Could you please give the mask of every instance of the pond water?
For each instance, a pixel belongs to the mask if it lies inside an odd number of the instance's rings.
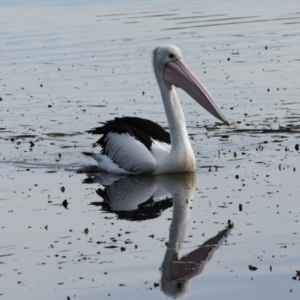
[[[298,1],[219,1],[103,1],[12,1],[2,1],[0,16],[0,180],[0,299],[159,299],[185,297],[189,299],[300,299],[300,206],[299,202],[300,142],[300,9]],[[151,52],[156,46],[175,43],[182,51],[186,62],[214,96],[233,125],[229,128],[217,125],[215,120],[182,91],[178,90],[197,162],[196,174],[125,177],[115,178],[107,174],[91,172],[95,162],[81,153],[91,150],[95,137],[88,135],[85,131],[117,116],[129,115],[147,118],[167,127],[159,90],[152,71]]]

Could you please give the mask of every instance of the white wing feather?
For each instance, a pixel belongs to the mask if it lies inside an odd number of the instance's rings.
[[[150,174],[155,171],[156,167],[156,160],[150,151],[146,148],[144,144],[137,140],[129,134],[120,134],[111,132],[105,138],[105,143],[106,143],[104,151],[109,158],[122,169],[128,172],[137,174],[141,174],[146,173]]]

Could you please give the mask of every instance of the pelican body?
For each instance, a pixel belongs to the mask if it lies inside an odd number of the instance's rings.
[[[176,92],[175,87],[179,87],[189,94],[192,98],[214,116],[229,126],[230,124],[221,111],[214,99],[208,91],[192,72],[183,60],[181,51],[175,46],[171,45],[154,49],[153,54],[153,65],[155,74],[161,93],[170,133],[165,130],[159,125],[149,120],[135,117],[127,117],[117,118],[102,124],[104,125],[87,131],[93,134],[100,134],[103,136],[95,143],[102,148],[100,153],[90,153],[84,152],[85,155],[92,156],[98,163],[101,170],[111,173],[120,174],[161,174],[181,172],[191,172],[196,170],[196,162],[195,158],[188,135],[183,111]]]

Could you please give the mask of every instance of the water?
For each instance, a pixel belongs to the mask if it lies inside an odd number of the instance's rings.
[[[299,268],[299,161],[300,114],[299,109],[299,33],[300,11],[296,1],[272,2],[250,1],[246,4],[232,0],[224,4],[220,1],[200,2],[123,2],[69,1],[31,1],[23,4],[16,1],[4,1],[1,8],[0,93],[0,174],[1,178],[0,199],[0,294],[4,300],[24,297],[34,299],[86,299],[113,298],[117,299],[178,297],[219,299],[252,298],[298,299],[300,288],[296,272]],[[95,138],[84,131],[116,116],[136,115],[148,118],[167,126],[159,92],[151,67],[151,51],[156,45],[175,44],[182,50],[186,62],[216,98],[226,116],[233,124],[232,129],[214,125],[215,120],[183,92],[179,91],[198,165],[196,174],[189,176],[163,176],[116,180],[104,174],[88,174],[75,171],[94,164],[82,151],[90,151]],[[235,227],[227,229],[229,219]],[[251,272],[249,265],[258,268]]]

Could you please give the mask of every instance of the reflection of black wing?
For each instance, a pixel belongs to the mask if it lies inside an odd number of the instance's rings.
[[[159,201],[155,201],[152,197],[146,201],[138,205],[137,209],[131,210],[125,210],[113,211],[110,205],[109,199],[106,196],[105,190],[99,189],[95,192],[105,200],[101,202],[92,202],[91,205],[101,206],[101,210],[109,212],[116,213],[119,219],[123,219],[131,221],[140,221],[144,220],[153,219],[159,217],[162,212],[173,205],[172,198],[165,197],[166,199]]]
[[[166,193],[158,198],[156,196],[158,187],[156,176],[125,176],[127,177],[118,178],[113,182],[107,186],[103,184],[105,189],[97,189],[96,193],[104,200],[100,202],[91,202],[92,205],[100,206],[103,211],[116,213],[119,218],[134,221],[139,221],[149,219],[153,219],[157,217],[166,209],[172,206],[173,203],[169,193]],[[93,183],[93,178],[88,178],[83,182],[88,183]],[[94,182],[100,182],[102,181],[95,177]]]

